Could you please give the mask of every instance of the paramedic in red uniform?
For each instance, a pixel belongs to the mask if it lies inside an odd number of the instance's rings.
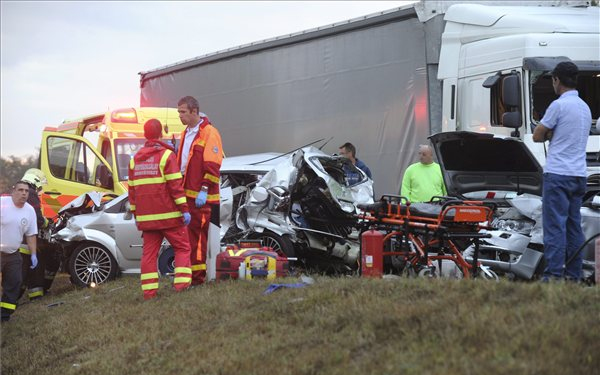
[[[150,299],[157,296],[159,277],[157,270],[157,258],[162,242],[165,237],[173,247],[175,256],[175,275],[173,284],[176,291],[182,291],[189,287],[191,282],[190,249],[186,225],[188,225],[191,219],[182,184],[182,176],[179,170],[175,154],[170,147],[159,140],[162,133],[162,125],[158,119],[149,119],[144,126],[144,134],[147,140],[143,148],[139,150],[129,164],[129,200],[132,214],[134,213],[138,229],[143,232],[143,253],[141,263],[141,282],[144,299]]]
[[[196,99],[189,95],[180,99],[178,103],[178,111],[182,123],[187,126],[181,136],[181,143],[177,157],[184,180],[184,187],[191,215],[191,222],[188,229],[191,248],[192,285],[203,284],[206,274],[206,262],[209,225],[211,222],[219,227],[219,208],[220,202],[219,189],[220,169],[223,156],[221,137],[218,131],[204,114],[199,112],[199,105]]]

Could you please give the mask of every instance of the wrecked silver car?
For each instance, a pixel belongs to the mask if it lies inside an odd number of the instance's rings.
[[[328,155],[313,147],[306,147],[287,154],[269,153],[230,157],[223,160],[221,171],[221,243],[225,244],[244,239],[261,239],[264,245],[307,264],[327,269],[348,270],[356,268],[360,250],[355,206],[360,203],[373,203],[372,181],[344,157]],[[114,277],[119,273],[139,273],[142,245],[141,233],[137,229],[125,194],[103,203],[101,194],[93,192],[83,195],[61,209],[58,220],[48,234],[49,241],[59,246],[73,282],[82,286],[101,283]],[[157,263],[162,274],[173,272],[173,251],[165,241]],[[345,177],[346,170],[363,176],[357,183],[349,184]]]
[[[495,137],[491,134],[464,132],[450,132],[435,134],[430,137],[443,173],[448,195],[462,199],[473,199],[495,204],[496,209],[491,227],[495,229],[486,231],[491,237],[483,240],[479,249],[479,261],[499,274],[527,280],[534,278],[542,272],[545,265],[543,254],[542,210],[542,168],[523,142],[514,138]],[[583,278],[590,280],[595,264],[593,239],[600,231],[600,188],[590,184],[581,209],[583,230],[587,243],[582,246],[583,258]],[[475,250],[471,245],[462,253],[469,262]]]
[[[356,214],[356,204],[373,202],[372,180],[343,157],[327,155],[315,147],[305,147],[292,153],[255,162],[249,166],[243,161],[248,157],[229,158],[224,161],[221,173],[222,192],[232,191],[232,213],[228,218],[221,214],[222,242],[230,243],[243,238],[261,239],[264,245],[272,247],[290,257],[296,257],[310,265],[347,269],[356,268],[360,250]],[[363,177],[353,185],[348,184],[345,174],[349,170]],[[227,202],[222,198],[222,208],[227,207]]]

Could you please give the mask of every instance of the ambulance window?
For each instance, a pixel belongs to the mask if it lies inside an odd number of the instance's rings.
[[[135,138],[129,138],[127,139],[114,139],[115,147],[116,161],[118,173],[119,181],[126,181],[128,178],[128,170],[130,161],[138,150],[142,148],[145,142],[145,139]]]
[[[109,140],[105,139],[102,144],[101,149],[101,155],[105,158],[108,163],[108,164],[112,166],[112,154]]]
[[[85,143],[76,140],[58,137],[49,137],[47,141],[48,157],[49,170],[54,177],[94,186],[109,188],[100,182],[100,178],[96,178],[96,171],[102,163],[93,151]]]

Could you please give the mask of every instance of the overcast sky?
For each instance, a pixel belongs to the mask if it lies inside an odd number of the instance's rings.
[[[408,1],[374,1],[234,2],[153,2],[30,1],[7,1],[1,0],[1,153],[3,157],[10,155],[22,156],[36,153],[44,126],[57,125],[66,119],[71,119],[123,107],[139,106],[139,73],[235,46],[296,32],[398,7],[404,5]]]

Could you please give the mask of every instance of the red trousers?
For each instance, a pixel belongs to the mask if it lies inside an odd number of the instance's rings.
[[[192,273],[192,285],[202,284],[206,276],[206,265],[208,233],[211,214],[211,205],[205,205],[197,209],[194,199],[188,198],[187,201],[191,216],[191,221],[188,227],[189,242],[191,247],[191,252],[190,256]]]
[[[159,230],[147,231],[143,231],[143,251],[141,263],[141,284],[145,300],[156,296],[159,285],[159,276],[157,270],[157,258],[163,239],[166,238],[172,246],[174,250],[175,260],[175,268],[174,287],[177,291],[181,291],[189,287],[191,280],[190,253],[190,246],[188,240],[187,228],[183,226]]]

